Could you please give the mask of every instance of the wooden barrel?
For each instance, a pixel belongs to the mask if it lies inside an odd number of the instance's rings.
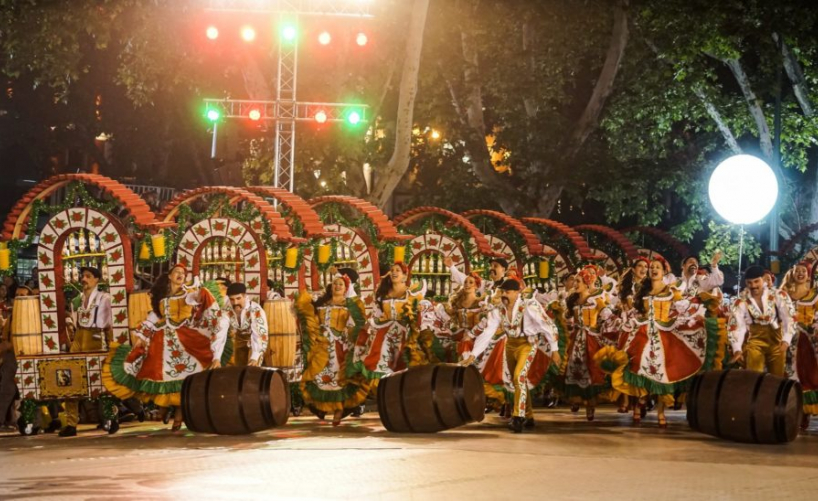
[[[432,433],[460,426],[472,422],[484,420],[485,396],[482,379],[477,369],[472,366],[464,367],[448,364],[415,367],[391,375],[380,380],[378,387],[378,410],[382,423],[388,431],[399,432]]]
[[[269,347],[265,359],[265,365],[278,368],[294,368],[296,360],[297,339],[296,319],[292,300],[286,299],[276,299],[265,302],[263,307],[268,320]]]
[[[149,291],[148,290],[132,292],[128,297],[128,321],[129,329],[132,331],[140,326],[144,320],[146,320],[149,314],[152,309]],[[133,344],[135,335],[131,334],[131,343]]]
[[[11,330],[13,347],[15,351],[18,355],[34,355],[43,353],[43,338],[41,325],[40,306],[40,298],[38,294],[31,296],[23,296],[15,298],[13,305]]]
[[[789,442],[795,439],[798,433],[802,410],[802,391],[799,382],[768,374],[745,370],[727,370],[723,371],[711,371],[695,376],[692,380],[686,400],[688,422],[692,429],[714,436],[739,442],[768,444]]]
[[[188,429],[197,432],[230,435],[247,434],[286,424],[290,408],[290,393],[286,378],[282,372],[278,370],[253,367],[227,367],[202,372],[186,377],[183,383],[181,395],[181,403],[184,421]]]

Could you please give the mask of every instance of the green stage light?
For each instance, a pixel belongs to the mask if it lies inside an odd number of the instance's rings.
[[[285,41],[292,42],[296,39],[297,35],[297,28],[293,25],[285,25],[282,30],[282,37]]]
[[[211,110],[208,110],[206,115],[208,120],[214,122],[220,119],[220,113],[219,111],[214,109],[209,109]]]
[[[347,120],[349,124],[353,125],[357,125],[361,120],[361,116],[359,112],[352,110],[347,116]]]

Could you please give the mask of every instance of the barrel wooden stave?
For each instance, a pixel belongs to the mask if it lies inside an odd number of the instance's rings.
[[[273,367],[290,368],[295,366],[297,346],[297,333],[296,320],[292,301],[284,299],[266,301],[263,307],[267,317],[268,325],[269,346],[265,358],[265,364]]]
[[[189,430],[198,432],[228,435],[238,435],[251,433],[286,424],[290,409],[289,392],[286,378],[281,371],[251,367],[228,367],[211,371],[207,371],[190,376],[183,382],[182,397],[183,418]]]
[[[797,435],[802,410],[801,406],[802,398],[800,386],[797,382],[769,374],[743,370],[712,371],[698,375],[692,382],[687,401],[687,417],[692,429],[714,436],[739,442],[771,444],[793,441]]]
[[[411,368],[382,379],[379,384],[378,393],[378,408],[381,419],[387,430],[397,432],[432,433],[460,426],[472,421],[480,421],[484,418],[485,396],[480,376],[475,368],[443,364]]]
[[[16,354],[21,355],[35,355],[43,353],[43,340],[40,311],[40,298],[38,294],[33,296],[23,296],[15,298],[13,304],[11,330],[12,343]]]

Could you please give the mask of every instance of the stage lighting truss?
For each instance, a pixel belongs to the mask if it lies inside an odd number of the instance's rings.
[[[274,13],[281,13],[312,16],[339,16],[372,18],[371,9],[375,0],[210,0],[208,10],[212,11],[231,12]]]
[[[368,106],[363,104],[341,103],[297,102],[294,107],[290,104],[283,105],[275,101],[242,100],[226,99],[205,99],[207,112],[216,111],[221,118],[240,118],[256,120],[250,116],[258,114],[258,120],[262,121],[287,120],[321,122],[316,118],[322,111],[326,116],[325,122],[349,122],[352,114],[357,113],[359,117],[356,123],[368,122],[367,114]]]

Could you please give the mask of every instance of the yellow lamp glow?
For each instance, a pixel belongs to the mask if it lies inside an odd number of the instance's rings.
[[[152,241],[153,253],[155,257],[159,258],[165,256],[165,239],[164,234],[158,234],[156,235],[152,235]]]
[[[0,270],[4,271],[9,270],[10,266],[10,250],[7,248],[2,248],[0,251]]]
[[[539,278],[542,279],[546,279],[549,277],[550,271],[550,263],[544,260],[539,262]]]
[[[318,263],[323,264],[329,262],[331,249],[330,245],[320,245],[318,248]]]
[[[140,245],[139,259],[144,261],[150,259],[150,249],[147,243],[148,242],[142,242],[141,247]]]
[[[286,250],[285,260],[284,267],[290,269],[294,269],[296,266],[298,258],[298,248],[292,247]]]
[[[403,262],[405,258],[405,247],[403,246],[397,246],[395,247],[394,248],[394,262]]]

